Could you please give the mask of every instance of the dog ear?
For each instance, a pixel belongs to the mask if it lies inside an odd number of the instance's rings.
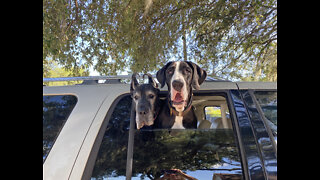
[[[194,63],[189,61],[186,61],[193,70],[193,74],[192,87],[197,90],[201,89],[200,88],[200,85],[203,83],[207,76],[207,74],[205,70],[204,70]]]
[[[133,92],[139,84],[136,78],[136,76],[139,74],[137,73],[133,73],[132,75],[132,79],[130,87],[130,90],[131,96]]]
[[[158,71],[157,70],[156,77],[158,81],[161,85],[161,88],[163,88],[165,84],[166,80],[166,76],[165,74],[167,67],[173,62],[168,62],[167,64]]]
[[[148,84],[151,84],[153,87],[158,88],[158,85],[154,80],[151,74],[147,73],[143,75],[143,78],[144,80],[144,76],[148,76]]]

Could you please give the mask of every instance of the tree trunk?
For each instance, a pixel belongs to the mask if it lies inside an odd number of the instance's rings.
[[[262,70],[261,72],[261,67],[258,61],[256,63],[256,67],[254,73],[254,81],[259,81],[259,80],[261,76]]]
[[[187,61],[187,52],[186,37],[186,30],[185,23],[186,25],[185,20],[185,13],[183,10],[182,17],[182,29],[183,33],[182,31],[183,35],[182,33],[183,47],[183,53],[184,61]]]
[[[184,61],[187,61],[187,53],[186,38],[186,33],[184,29],[183,32],[183,38],[182,36],[183,42],[183,49]]]

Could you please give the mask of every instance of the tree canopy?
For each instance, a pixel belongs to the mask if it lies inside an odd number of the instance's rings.
[[[206,69],[209,75],[231,79],[246,80],[256,80],[277,81],[277,2],[273,0],[262,1],[252,0],[200,0],[196,1],[186,0],[97,0],[78,1],[44,0],[43,7],[43,49],[44,77],[49,70],[48,59],[55,61],[69,70],[77,72],[81,69],[88,69],[92,67],[102,75],[114,75],[122,71],[139,72],[154,72],[170,60],[189,60]]]

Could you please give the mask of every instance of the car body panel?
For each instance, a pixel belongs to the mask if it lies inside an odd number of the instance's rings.
[[[128,93],[128,89],[127,87],[123,88],[111,87],[107,97],[106,98],[103,102],[97,113],[95,117],[84,141],[80,151],[77,159],[74,165],[74,167],[69,179],[72,180],[77,180],[82,179],[82,176],[88,161],[89,157],[92,152],[93,146],[95,142],[103,123],[108,124],[108,122],[104,122],[104,120],[109,118],[105,118],[108,111],[112,111],[114,110],[110,109],[111,106],[115,100],[116,99],[120,96]]]
[[[257,89],[255,90],[265,89],[276,90],[277,88],[277,82],[236,82],[236,83],[239,88],[239,90],[250,89]]]
[[[74,95],[78,97],[78,101],[65,124],[63,127],[43,165],[43,179],[49,180],[64,179],[68,179],[78,155],[78,154],[89,129],[96,115],[97,111],[100,107],[102,103],[114,89],[106,86],[86,86],[75,86],[53,87],[43,87],[43,95]]]

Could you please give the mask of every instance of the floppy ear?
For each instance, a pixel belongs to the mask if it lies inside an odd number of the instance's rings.
[[[156,77],[158,81],[161,85],[161,88],[163,88],[165,84],[166,80],[166,76],[165,74],[167,67],[173,62],[169,62],[156,73]]]
[[[153,87],[158,88],[158,85],[154,80],[151,74],[147,73],[143,75],[143,77],[144,79],[144,76],[148,76],[148,84],[151,84]]]
[[[136,77],[138,74],[137,73],[133,73],[132,78],[131,84],[130,86],[130,90],[131,96],[133,92],[139,84],[136,78]]]
[[[189,61],[186,61],[191,67],[193,69],[193,73],[192,86],[194,89],[198,90],[200,89],[200,85],[203,83],[207,76],[207,74],[205,70],[204,70],[194,63]]]

